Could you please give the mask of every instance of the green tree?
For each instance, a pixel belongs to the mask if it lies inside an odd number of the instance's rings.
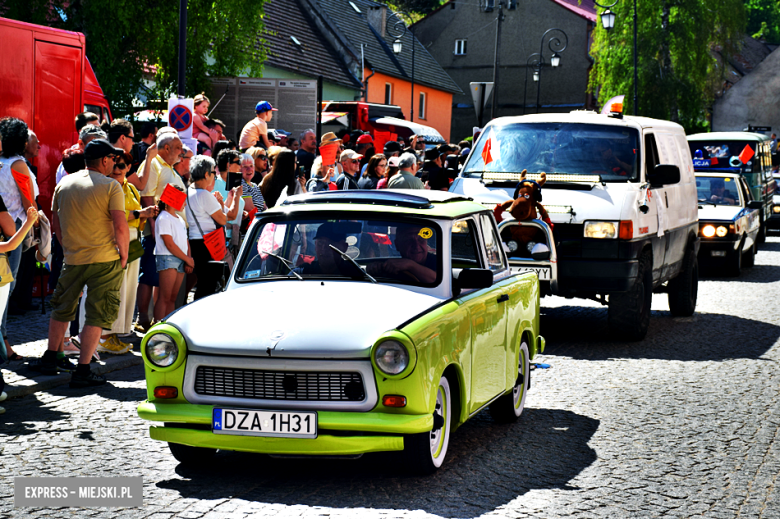
[[[724,56],[735,52],[745,27],[745,13],[743,4],[737,0],[642,0],[638,5],[638,79],[639,115],[677,121],[687,127],[701,126],[712,100],[715,87],[724,72],[713,52],[716,47]],[[599,99],[603,102],[616,95],[625,94],[625,113],[634,114],[633,99],[634,76],[633,65],[633,1],[621,0],[612,9],[617,15],[615,28],[607,33],[599,23],[595,31],[591,53],[595,61],[591,73],[590,90],[598,92]]]
[[[773,43],[780,43],[780,2],[777,0],[745,0],[745,6],[747,17],[747,33],[755,38],[761,39]]]
[[[178,2],[160,2],[148,0],[0,0],[0,13],[6,17],[84,33],[86,38],[86,52],[115,115],[129,114],[139,93],[144,93],[148,99],[166,99],[176,92],[178,81],[178,51],[179,13]],[[236,75],[243,72],[256,76],[261,75],[265,54],[264,45],[256,45],[258,36],[263,30],[263,7],[265,0],[188,0],[186,94],[190,96],[210,89],[208,76]],[[154,78],[151,85],[146,78]]]

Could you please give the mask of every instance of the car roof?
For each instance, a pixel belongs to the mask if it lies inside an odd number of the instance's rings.
[[[262,214],[317,211],[366,211],[451,219],[486,210],[484,206],[463,195],[438,190],[386,190],[360,190],[326,191],[297,195],[287,198],[282,204]]]
[[[712,132],[708,133],[699,133],[686,136],[689,141],[694,141],[698,142],[703,141],[720,141],[724,140],[737,141],[758,142],[771,140],[767,135],[750,132]]]
[[[602,114],[587,110],[577,110],[567,113],[545,113],[520,116],[500,117],[493,120],[488,126],[495,124],[500,125],[510,123],[575,123],[609,125],[623,127],[630,127],[639,129],[646,128],[660,128],[684,131],[682,125],[669,121],[636,116],[630,116],[616,117]]]

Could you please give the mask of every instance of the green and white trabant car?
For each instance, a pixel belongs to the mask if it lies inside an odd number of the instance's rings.
[[[137,409],[141,418],[161,423],[150,428],[151,438],[167,442],[176,460],[197,465],[208,460],[218,449],[262,453],[279,456],[355,456],[378,451],[401,451],[412,472],[431,473],[443,464],[452,431],[485,408],[499,421],[514,421],[521,415],[530,383],[530,362],[546,345],[539,333],[539,280],[533,273],[515,274],[510,270],[491,211],[461,195],[434,191],[380,191],[325,192],[291,197],[279,207],[262,213],[249,231],[224,291],[179,309],[149,331],[142,342],[148,397]]]

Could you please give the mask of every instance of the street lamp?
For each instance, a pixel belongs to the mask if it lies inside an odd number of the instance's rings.
[[[554,68],[559,67],[561,58],[560,55],[567,47],[568,43],[568,36],[563,30],[556,28],[546,30],[541,39],[540,46],[540,52],[530,55],[527,61],[526,70],[526,91],[527,89],[527,74],[529,66],[534,66],[533,79],[537,84],[537,98],[536,107],[539,114],[540,102],[540,86],[541,72],[545,62],[543,53],[545,40],[551,53],[550,62],[550,66]],[[526,93],[524,93],[523,113],[525,113],[526,101]],[[550,35],[555,33],[559,35]]]
[[[414,98],[415,66],[415,41],[414,30],[409,28],[404,19],[408,20],[411,26],[412,19],[408,12],[401,11],[399,12],[393,12],[388,16],[386,29],[389,36],[394,38],[393,47],[393,54],[400,55],[403,50],[402,38],[408,31],[411,35],[411,56],[412,60],[411,67],[411,83],[410,122],[414,121]]]
[[[634,39],[633,44],[634,88],[633,104],[634,106],[634,115],[638,115],[638,65],[637,42],[637,1],[634,0],[633,13],[633,32]],[[600,15],[603,27],[608,31],[614,27],[616,16],[610,9],[620,0],[614,0],[611,4],[603,5],[594,0],[594,4],[606,9]]]

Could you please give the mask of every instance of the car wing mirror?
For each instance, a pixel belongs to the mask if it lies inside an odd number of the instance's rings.
[[[455,296],[459,295],[460,291],[464,289],[481,289],[490,287],[493,283],[493,273],[490,269],[472,268],[466,268],[462,269],[452,269],[453,281],[453,293]]]
[[[550,258],[550,251],[549,247],[545,244],[541,243],[537,243],[533,248],[531,252],[531,257],[535,260],[539,261],[540,260],[546,260]]]
[[[229,264],[225,261],[217,261],[211,260],[207,263],[209,264],[209,269],[213,269],[216,278],[220,280],[218,287],[219,291],[224,291],[227,286],[227,281],[229,280],[231,271]]]
[[[680,183],[680,174],[679,167],[673,164],[658,164],[649,175],[648,180],[652,187],[662,187],[665,185]]]
[[[754,209],[761,210],[763,207],[763,202],[759,200],[752,200],[754,201],[749,201],[747,207],[750,209]]]

